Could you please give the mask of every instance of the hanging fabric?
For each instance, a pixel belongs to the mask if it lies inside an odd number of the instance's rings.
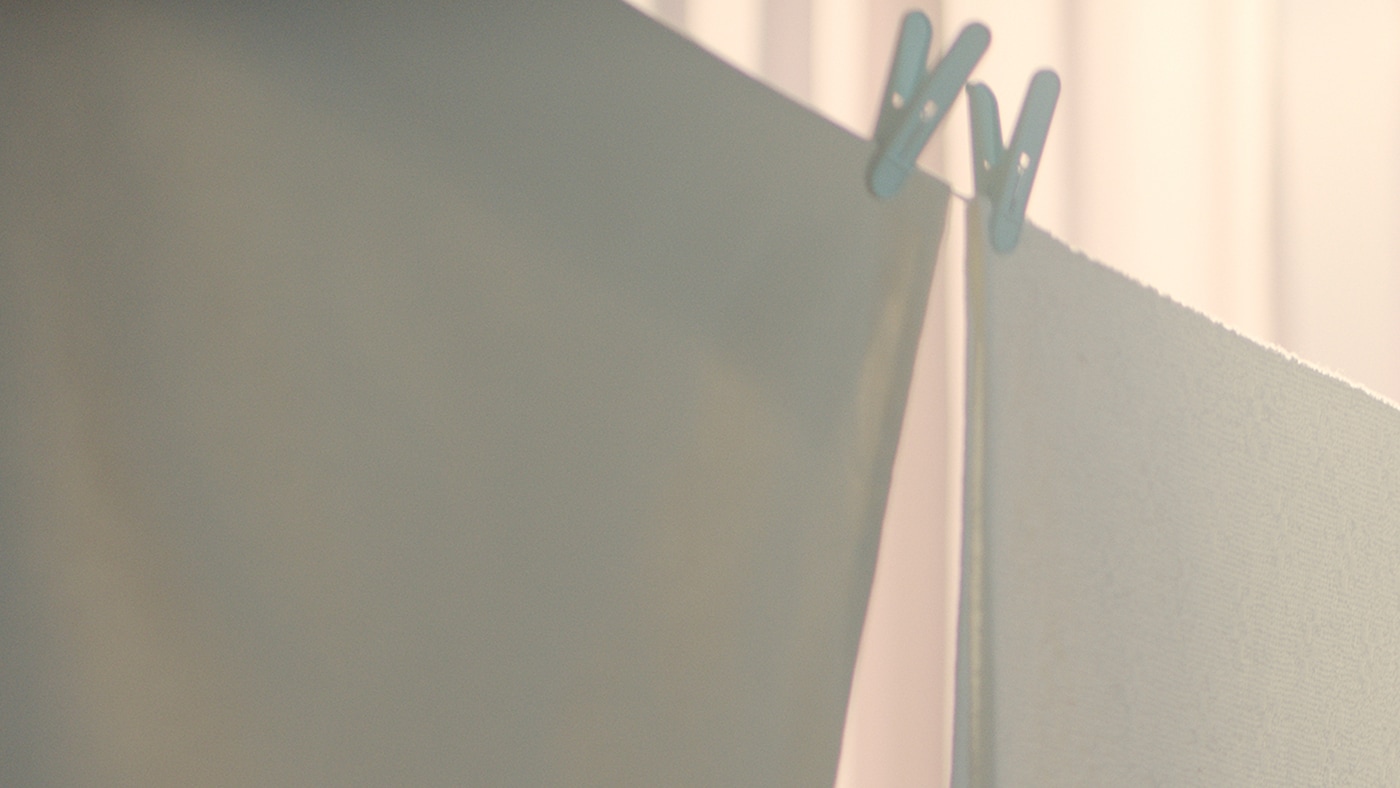
[[[1270,348],[1263,347],[1074,252],[1030,225],[1013,254],[996,254],[985,239],[985,202],[971,207],[969,223],[969,367],[966,505],[953,785],[1149,785],[1393,784],[1400,778],[1400,522],[1400,414],[1391,404]]]
[[[917,174],[895,200],[877,202],[863,185],[870,146],[751,81],[622,4],[538,2],[511,8],[496,4],[122,5],[81,12],[36,7],[0,12],[0,67],[6,96],[0,171],[0,783],[7,785],[830,785],[912,359],[943,227],[947,188]]]

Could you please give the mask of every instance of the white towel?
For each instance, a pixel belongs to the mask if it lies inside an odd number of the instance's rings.
[[[1400,777],[1400,412],[1374,396],[1253,342],[1073,252],[1030,226],[1015,253],[1002,258],[990,250],[975,216],[970,223],[969,435],[954,785],[1395,785]]]
[[[896,201],[877,203],[862,186],[869,146],[753,82],[620,3],[418,3],[376,9],[356,3],[111,5],[85,11],[35,5],[0,10],[0,470],[0,785],[830,785],[914,346],[944,219],[947,188],[917,175]]]

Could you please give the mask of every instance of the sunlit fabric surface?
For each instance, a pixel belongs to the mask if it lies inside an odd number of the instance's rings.
[[[945,215],[947,189],[917,175],[897,200],[877,204],[863,189],[868,145],[761,87],[621,4],[543,2],[506,8],[505,4],[116,4],[79,10],[33,4],[0,10],[0,678],[0,784],[9,785],[831,785],[843,718],[914,347]]]
[[[1400,412],[1370,394],[1239,336],[1028,227],[1013,255],[990,252],[976,214],[969,226],[969,358],[967,503],[954,768],[954,785],[1389,785],[1400,776],[1400,425]]]

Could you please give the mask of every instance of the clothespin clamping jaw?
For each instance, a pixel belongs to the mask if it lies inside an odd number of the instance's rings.
[[[931,23],[922,12],[912,11],[904,17],[887,84],[883,96],[875,132],[876,151],[871,161],[867,177],[870,191],[878,197],[889,198],[901,188],[921,152],[990,43],[990,33],[985,26],[975,23],[963,29],[952,46],[931,72],[925,72],[932,34]]]
[[[993,205],[988,221],[988,233],[993,247],[1000,253],[1010,252],[1017,245],[1031,189],[1041,158],[1060,90],[1060,80],[1053,70],[1041,70],[1033,76],[1008,148],[1004,147],[996,98],[989,88],[979,82],[968,85],[973,151],[973,162],[976,192],[989,198]]]

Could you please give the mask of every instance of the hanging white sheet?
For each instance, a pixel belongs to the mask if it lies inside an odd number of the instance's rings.
[[[920,175],[891,203],[873,201],[862,186],[869,146],[760,86],[620,3],[116,4],[79,10],[31,4],[0,9],[0,727],[0,783],[7,785],[830,785],[913,351],[944,219],[947,189]]]
[[[1003,258],[990,250],[974,216],[970,229],[968,462],[954,785],[1386,785],[1400,783],[1400,469],[1400,412],[1369,394],[1232,332],[1085,258],[1028,225],[1016,252]]]

